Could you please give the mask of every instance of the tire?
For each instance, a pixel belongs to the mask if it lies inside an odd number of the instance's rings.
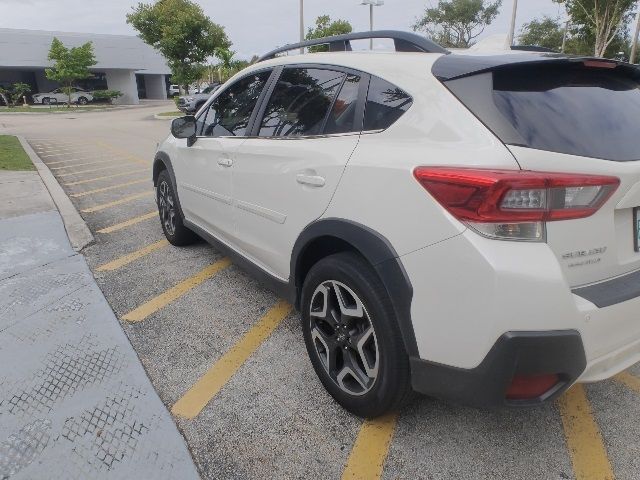
[[[409,361],[400,333],[388,293],[373,268],[359,255],[349,252],[343,252],[326,257],[312,267],[305,279],[302,291],[301,314],[304,339],[311,362],[320,380],[326,389],[341,406],[356,415],[371,418],[399,408],[411,392],[410,384]]]
[[[196,234],[184,226],[182,217],[178,208],[174,187],[167,170],[163,170],[158,176],[156,190],[156,200],[158,207],[161,225],[166,238],[173,246],[185,246],[196,242],[198,238]]]
[[[82,96],[78,98],[77,103],[81,105],[87,105],[89,102],[87,98],[83,96]]]
[[[49,97],[45,97],[43,98],[41,103],[44,105],[49,105],[51,103],[51,99]]]

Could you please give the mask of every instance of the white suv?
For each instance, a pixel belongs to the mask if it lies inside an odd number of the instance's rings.
[[[198,235],[227,251],[301,311],[303,334],[311,361],[323,385],[342,406],[361,416],[375,416],[399,405],[410,390],[475,405],[536,405],[555,397],[576,381],[588,382],[608,378],[640,360],[640,207],[639,71],[628,64],[600,59],[575,58],[538,52],[450,53],[425,38],[406,33],[384,31],[305,42],[302,47],[328,43],[331,52],[278,57],[274,54],[301,46],[295,44],[271,53],[227,82],[195,116],[173,120],[172,135],[159,147],[152,172],[162,224],[167,239],[176,246],[189,243]],[[351,40],[370,36],[392,38],[399,53],[348,52]]]

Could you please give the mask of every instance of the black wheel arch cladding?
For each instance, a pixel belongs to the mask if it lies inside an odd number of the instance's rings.
[[[374,269],[382,282],[390,298],[408,356],[418,356],[418,350],[411,318],[411,303],[413,295],[413,288],[406,272],[397,254],[387,239],[379,233],[366,226],[345,219],[335,218],[327,218],[315,222],[307,226],[298,237],[293,249],[290,270],[297,301],[296,307],[300,308],[300,295],[304,278],[304,258],[308,248],[317,239],[324,238],[329,241],[334,238],[336,242],[345,242],[365,258]]]

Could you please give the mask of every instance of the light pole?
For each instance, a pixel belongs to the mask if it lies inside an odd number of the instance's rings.
[[[570,25],[570,20],[566,20],[565,25],[563,36],[561,51],[561,53],[564,53],[565,51],[566,42],[568,33],[569,23]]]
[[[362,0],[361,6],[362,5],[369,5],[370,15],[370,31],[373,31],[373,16],[374,6],[380,6],[384,5],[384,0]],[[374,49],[373,48],[373,39],[370,39],[370,50]]]
[[[515,31],[515,26],[517,7],[517,0],[512,0],[514,1],[513,6],[512,15],[511,19],[510,30],[508,38],[508,45],[506,45],[510,48],[513,44],[514,37]]]
[[[304,42],[304,0],[300,0],[299,15],[299,22],[300,38],[300,42]],[[304,47],[300,47],[300,54],[304,54]]]

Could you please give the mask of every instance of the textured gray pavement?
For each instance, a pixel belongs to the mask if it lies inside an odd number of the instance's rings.
[[[0,172],[0,184],[3,200],[14,201],[10,212],[0,212],[0,479],[83,479],[114,478],[195,479],[198,475],[183,439],[147,377],[136,355],[93,277],[83,257],[71,248],[61,219],[36,173],[17,174]]]

